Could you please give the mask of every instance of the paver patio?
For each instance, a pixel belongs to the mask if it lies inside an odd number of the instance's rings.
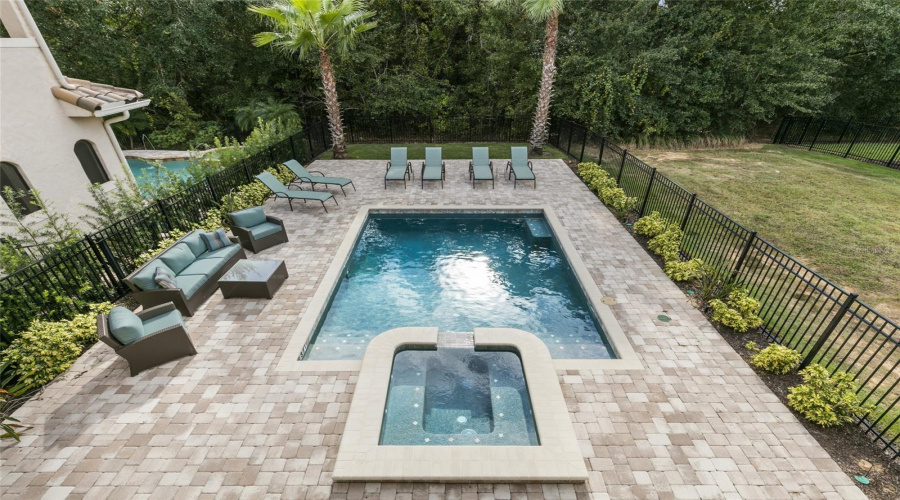
[[[560,160],[535,160],[538,189],[514,188],[498,171],[496,189],[467,182],[467,161],[447,161],[446,185],[412,182],[406,190],[398,182],[383,190],[384,161],[318,161],[313,168],[353,179],[359,191],[337,196],[340,205],[324,213],[319,203],[302,205],[291,213],[283,199],[266,203],[266,212],[283,218],[291,241],[258,255],[285,259],[290,277],[272,300],[224,299],[218,291],[187,324],[199,354],[129,378],[127,364],[102,343],[94,346],[62,377],[14,415],[31,426],[19,444],[3,441],[1,489],[3,496],[27,498],[301,498],[650,498],[845,499],[866,498],[829,456],[625,230]],[[360,206],[379,205],[547,205],[554,208],[602,292],[618,301],[611,307],[645,366],[642,370],[557,372],[591,478],[584,485],[364,484],[332,484],[331,473],[356,381],[354,371],[317,374],[275,372],[274,367]],[[661,313],[673,318],[668,324],[656,319]]]

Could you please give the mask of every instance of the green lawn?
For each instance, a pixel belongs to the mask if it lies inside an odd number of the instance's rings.
[[[443,160],[470,160],[472,156],[471,147],[490,147],[490,155],[492,159],[497,158],[509,159],[510,155],[510,147],[521,146],[528,146],[528,143],[457,143],[431,144],[420,143],[416,144],[348,144],[348,154],[351,159],[372,160],[389,160],[391,147],[408,147],[408,159],[411,161],[424,159],[425,147],[441,147]],[[566,155],[553,147],[547,146],[541,159],[565,159]],[[333,159],[332,151],[328,151],[320,155],[319,159]]]
[[[900,171],[847,159],[775,145],[755,145],[736,149],[665,152],[657,150],[633,151],[634,154],[717,208],[846,289],[859,293],[862,300],[894,320],[900,319],[900,177]]]

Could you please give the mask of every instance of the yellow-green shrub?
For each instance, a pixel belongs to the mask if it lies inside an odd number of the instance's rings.
[[[812,364],[799,372],[804,382],[799,385],[789,388],[788,401],[788,406],[795,410],[808,420],[821,426],[827,427],[854,422],[856,415],[862,415],[873,411],[874,407],[870,405],[861,405],[856,393],[857,386],[850,374],[840,371],[830,376],[825,368],[817,364]]]
[[[750,363],[754,366],[769,372],[780,374],[786,374],[793,370],[800,363],[801,355],[798,351],[778,344],[772,344],[761,350],[757,348],[755,343],[751,342],[746,345],[749,350],[757,352],[751,358]]]
[[[725,301],[718,299],[710,300],[709,305],[713,311],[712,320],[742,333],[754,328],[758,327],[762,324],[762,320],[757,314],[760,304],[757,300],[750,297],[746,289],[741,288],[737,288],[730,292]]]
[[[634,206],[637,200],[633,197],[628,197],[622,188],[606,186],[600,189],[599,194],[600,199],[619,217],[624,217]]]
[[[649,238],[653,238],[664,232],[669,225],[669,221],[660,215],[659,211],[653,211],[650,215],[646,215],[635,222],[633,226],[635,233]]]
[[[578,165],[578,174],[592,191],[596,193],[603,203],[610,207],[617,216],[624,217],[628,211],[632,209],[636,202],[636,198],[627,196],[623,189],[617,187],[617,181],[597,164],[592,162],[583,162]]]
[[[91,304],[89,313],[76,315],[72,320],[44,321],[36,320],[9,345],[2,355],[2,367],[10,366],[18,381],[17,386],[9,390],[14,394],[40,387],[52,381],[55,377],[69,368],[83,351],[97,340],[96,314],[101,312],[106,313],[113,307],[110,303]]]
[[[648,242],[648,246],[651,251],[658,255],[666,262],[679,260],[679,250],[683,235],[682,231],[677,226],[669,226],[667,229],[653,238]]]
[[[688,261],[670,260],[665,263],[665,273],[674,281],[679,282],[696,280],[703,276],[704,266],[702,260],[695,258]]]

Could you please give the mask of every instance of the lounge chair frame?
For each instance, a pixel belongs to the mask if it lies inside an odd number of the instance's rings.
[[[495,186],[495,179],[493,169],[493,161],[489,161],[488,166],[491,172],[491,179],[476,179],[474,172],[474,162],[470,160],[469,165],[469,177],[472,183],[474,189],[476,180],[491,180],[492,184],[492,190]]]
[[[508,180],[514,180],[514,189],[516,189],[516,185],[519,177],[515,175],[515,170],[512,166],[512,159],[507,164],[506,168],[507,172]],[[533,176],[533,166],[532,162],[528,159],[527,164],[528,168],[532,171]],[[534,185],[533,187],[536,189],[536,176],[532,179],[524,179],[523,182],[528,180],[532,180]]]
[[[407,161],[407,164],[404,177],[402,179],[404,183],[404,190],[407,186],[407,179],[411,180],[415,178],[414,177],[411,161]],[[384,188],[387,189],[387,182],[390,180],[402,180],[400,179],[387,179],[387,172],[389,172],[391,168],[391,161],[387,161],[385,178],[384,179]]]
[[[441,164],[441,175],[440,179],[426,179],[431,181],[436,180],[440,180],[442,190],[444,186],[444,181],[446,176],[445,167],[446,169],[446,164],[442,159]],[[424,181],[426,180],[424,175],[426,166],[426,161],[423,161],[420,173],[421,186],[424,190]]]
[[[317,181],[316,179],[327,177],[322,171],[305,169],[312,174],[318,174],[320,177],[310,177],[298,175],[285,162],[284,165],[295,174],[295,179],[288,183],[288,187],[296,184],[298,188],[302,189],[302,184],[305,182],[311,184],[311,190],[315,191],[316,184],[329,185],[337,185],[341,190],[343,195],[346,196],[346,193],[344,189],[344,184],[329,182]],[[355,185],[354,185],[352,180],[348,179],[350,186],[356,191]]]
[[[249,228],[242,227],[234,225],[231,226],[231,231],[238,239],[243,248],[256,253],[279,244],[288,242],[288,238],[284,224],[281,218],[266,215],[266,221],[268,222],[280,225],[282,229],[278,232],[258,239],[254,239]],[[234,224],[229,213],[227,218]]]
[[[177,325],[153,333],[127,345],[123,345],[110,334],[108,323],[108,317],[104,314],[98,314],[97,321],[98,336],[101,341],[113,348],[116,353],[129,363],[131,377],[145,370],[188,356],[198,354],[188,333],[183,325]],[[143,321],[150,318],[176,310],[176,305],[170,302],[141,311],[135,314]]]
[[[277,190],[279,191],[274,190],[270,187],[263,183],[272,194],[268,196],[262,201],[264,202],[270,198],[280,199],[278,198],[288,199],[290,210],[293,211],[292,200],[297,199],[303,200],[305,204],[310,199],[293,197],[285,191]],[[336,199],[332,193],[326,193],[330,195],[326,200],[312,200],[315,201],[320,201],[326,213],[328,213],[325,203],[328,199],[332,199],[336,205],[339,205]],[[302,188],[297,191],[303,191]]]

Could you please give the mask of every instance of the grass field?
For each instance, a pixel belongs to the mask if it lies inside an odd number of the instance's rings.
[[[508,159],[510,155],[510,147],[519,146],[528,146],[528,143],[461,143],[427,144],[352,144],[348,145],[349,158],[367,160],[389,160],[391,147],[408,147],[408,157],[409,161],[423,161],[426,147],[441,147],[443,160],[470,160],[472,156],[471,147],[490,147],[490,158],[503,158]],[[547,146],[541,159],[563,159],[567,156],[557,149]],[[333,159],[331,150],[321,154],[320,159]]]
[[[862,300],[894,320],[900,319],[900,171],[857,161],[775,145],[753,145],[737,149],[697,150],[670,152],[655,150],[637,151],[633,153],[703,199],[844,288],[859,293]]]

